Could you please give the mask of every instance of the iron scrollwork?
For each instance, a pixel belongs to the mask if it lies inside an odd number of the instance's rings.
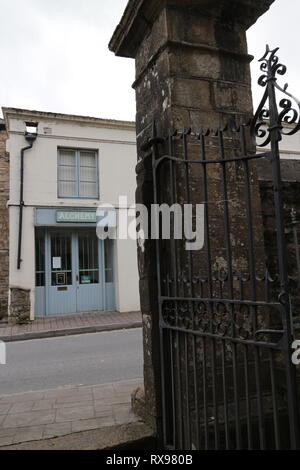
[[[288,83],[282,87],[278,84],[277,75],[284,76],[288,68],[279,62],[279,58],[277,54],[279,47],[272,50],[267,44],[265,54],[260,60],[261,64],[260,68],[263,73],[258,80],[259,85],[266,88],[265,92],[252,122],[252,132],[254,136],[260,140],[258,144],[259,147],[266,147],[271,141],[271,131],[277,130],[277,141],[282,140],[282,135],[286,135],[291,136],[300,130],[300,101],[287,91]],[[280,91],[284,96],[277,105],[276,98],[276,92]],[[284,124],[288,124],[289,128],[285,127]]]

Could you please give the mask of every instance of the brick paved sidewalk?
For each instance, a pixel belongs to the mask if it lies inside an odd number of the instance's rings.
[[[48,317],[37,319],[30,324],[24,325],[13,325],[15,326],[6,325],[0,326],[0,339],[6,342],[15,341],[21,341],[29,339],[45,338],[70,335],[124,329],[142,327],[142,318],[140,312],[121,313],[115,312],[92,312],[90,313],[84,313],[54,317]]]
[[[131,393],[142,384],[142,379],[135,379],[112,384],[89,386],[76,386],[44,391],[30,392],[20,394],[0,396],[0,446],[7,446],[18,443],[34,441],[53,438],[79,432],[98,429],[110,426],[126,424],[140,421],[131,410]]]

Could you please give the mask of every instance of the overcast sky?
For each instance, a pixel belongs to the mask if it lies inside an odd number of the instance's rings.
[[[108,43],[126,5],[128,0],[0,0],[0,106],[7,106],[108,118],[133,120],[135,116],[135,105],[134,92],[131,87],[134,80],[134,61],[130,59],[116,58],[108,49]],[[300,98],[300,61],[298,33],[300,14],[300,0],[276,0],[270,10],[248,31],[249,51],[257,59],[262,56],[267,42],[273,47],[280,46],[280,58],[288,67],[288,74],[281,80],[289,82],[291,92]],[[256,103],[262,91],[256,83],[258,75],[258,65],[256,60],[253,64],[254,94]]]

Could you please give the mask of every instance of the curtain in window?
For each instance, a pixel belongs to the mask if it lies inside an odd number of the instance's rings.
[[[80,196],[87,198],[95,198],[99,195],[97,193],[98,191],[97,179],[98,177],[96,155],[94,152],[89,152],[81,151],[80,154]]]
[[[75,151],[67,150],[60,150],[59,156],[58,177],[58,192],[60,197],[77,197],[77,189],[76,166],[76,155]]]

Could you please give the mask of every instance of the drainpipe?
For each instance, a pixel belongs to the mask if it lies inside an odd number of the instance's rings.
[[[37,131],[38,123],[26,122],[25,138],[29,145],[21,149],[20,170],[20,192],[19,215],[19,222],[18,245],[18,252],[17,265],[17,269],[20,270],[21,266],[22,258],[21,260],[22,240],[23,217],[24,199],[24,156],[25,152],[33,147],[33,144],[37,137]]]

